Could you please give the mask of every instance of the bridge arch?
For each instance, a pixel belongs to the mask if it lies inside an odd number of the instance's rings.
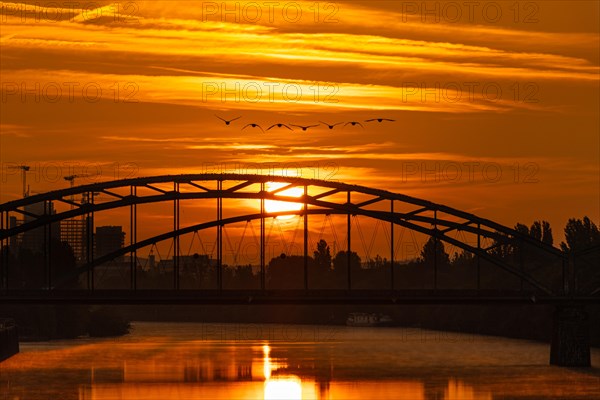
[[[115,252],[96,259],[92,259],[78,269],[79,273],[87,271],[108,260],[163,240],[175,239],[192,231],[215,227],[219,230],[227,224],[249,220],[258,220],[285,215],[343,214],[348,216],[359,215],[401,226],[455,246],[485,260],[524,281],[543,294],[552,295],[554,291],[532,276],[493,254],[493,249],[498,246],[525,243],[535,249],[566,262],[565,255],[559,250],[503,225],[451,207],[388,191],[332,181],[281,176],[238,174],[186,174],[127,179],[89,184],[45,193],[5,203],[0,205],[1,228],[0,239],[3,246],[13,237],[22,233],[69,219],[109,210],[128,207],[131,211],[131,220],[135,222],[137,205],[165,202],[174,202],[174,225],[173,231],[138,241]],[[261,212],[227,219],[222,218],[222,199],[244,199],[264,201],[269,200],[303,204],[302,210],[290,212],[267,213],[262,206]],[[217,219],[182,228],[178,226],[180,200],[217,199]],[[69,210],[53,213],[33,214],[25,210],[29,205],[59,202],[70,206]],[[452,232],[464,232],[477,236],[478,246],[448,235]],[[9,216],[20,215],[28,216],[28,221],[18,226],[9,226]],[[293,188],[301,188],[304,194],[300,197],[286,196],[281,193]],[[264,186],[272,181],[284,185],[276,190],[267,191]],[[485,248],[480,245],[480,238],[490,239],[496,245]],[[87,197],[86,203],[73,201],[74,196]],[[95,193],[101,193],[105,199],[101,201],[94,201]],[[387,210],[369,208],[389,203]],[[261,263],[264,268],[264,251],[261,246]],[[151,193],[140,194],[137,188],[143,188]],[[404,207],[404,211],[398,211],[399,205]],[[392,244],[392,271],[393,275],[393,248]],[[216,239],[222,241],[222,234]]]

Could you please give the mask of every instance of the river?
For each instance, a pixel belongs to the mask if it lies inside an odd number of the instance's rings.
[[[366,399],[446,400],[537,399],[600,399],[600,349],[592,349],[592,369],[571,369],[548,366],[549,345],[530,341],[406,328],[356,328],[337,326],[308,326],[265,324],[224,324],[135,322],[128,336],[106,339],[84,339],[21,344],[21,353],[0,364],[0,400],[118,400],[297,399],[329,399],[333,400]]]

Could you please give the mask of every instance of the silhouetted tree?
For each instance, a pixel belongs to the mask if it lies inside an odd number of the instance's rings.
[[[460,253],[456,251],[452,257],[451,262],[452,267],[453,266],[457,266],[457,267],[470,265],[475,260],[475,256],[473,253],[466,251],[461,251]]]
[[[548,245],[553,245],[553,237],[552,230],[548,221],[541,220],[543,221],[535,221],[532,225],[530,229],[530,235]]]
[[[333,260],[333,273],[336,279],[339,283],[341,277],[345,277],[348,269],[348,251],[341,251],[336,254]],[[357,253],[352,251],[350,254],[350,266],[352,271],[358,271],[361,267],[361,260]]]
[[[507,239],[504,243],[494,239],[494,246],[489,253],[508,262],[520,264],[522,262],[526,263],[537,260],[538,263],[543,262],[547,254],[539,251],[536,247],[517,238],[514,240]],[[546,244],[553,245],[553,235],[549,222],[542,220],[540,221],[534,221],[531,227],[521,223],[517,223],[514,227],[515,230],[525,236],[527,236]]]
[[[600,232],[597,226],[587,216],[582,219],[577,219],[573,218],[569,220],[565,228],[565,236],[566,242],[561,243],[561,250],[569,253],[574,256],[573,263],[575,278],[576,282],[575,286],[580,290],[584,292],[592,291],[600,287]]]
[[[514,252],[514,246],[507,241],[502,242],[494,238],[492,247],[490,251],[490,254],[501,259],[508,259],[512,257]],[[496,232],[497,234],[502,235],[500,232]]]
[[[525,235],[529,235],[529,229],[527,226],[527,225],[521,223],[517,223],[514,228],[516,231],[520,233]]]
[[[275,257],[271,259],[267,267],[267,284],[269,289],[298,289],[303,287],[304,277],[304,256],[291,256],[281,257]],[[314,260],[309,257],[308,264],[314,264]]]
[[[55,240],[53,240],[51,246],[51,255],[50,266],[53,274],[56,279],[59,279],[62,287],[74,288],[79,286],[78,275],[74,274],[76,267],[76,259],[73,251],[70,245],[66,242]]]
[[[385,267],[388,262],[386,258],[382,258],[378,253],[373,259],[369,259],[366,266],[369,269],[380,269]]]
[[[317,249],[314,253],[314,259],[317,265],[318,266],[328,271],[331,267],[332,259],[330,248],[325,240],[321,239],[317,244]]]
[[[238,266],[235,270],[235,277],[243,287],[247,283],[252,282],[254,276],[251,265],[247,265],[243,266]]]
[[[586,216],[582,219],[577,219],[573,218],[569,220],[565,228],[565,236],[566,242],[561,242],[561,249],[567,252],[571,252],[583,250],[600,244],[600,232],[597,226]]]
[[[527,265],[537,268],[552,262],[552,257],[548,253],[525,241],[518,239],[508,246],[508,251],[505,255],[505,259],[517,265],[525,267]],[[515,230],[524,235],[551,246],[553,243],[553,237],[551,228],[549,222],[543,220],[539,221],[534,221],[530,227],[520,223],[515,224]]]
[[[10,270],[11,286],[23,288],[39,288],[47,286],[47,278],[45,269],[46,263],[44,256],[41,252],[21,247],[18,251],[18,256],[14,263],[9,266]],[[50,256],[49,260],[52,277],[52,285],[64,288],[74,288],[78,286],[78,276],[76,273],[76,261],[72,250],[68,243],[60,241],[56,239],[52,239],[49,246]]]
[[[525,225],[518,222],[515,226],[515,230],[523,234],[531,237],[546,244],[553,245],[553,237],[552,230],[550,226],[549,222],[543,220],[541,221],[534,221],[530,228]]]
[[[436,262],[438,266],[446,266],[450,265],[450,260],[449,255],[445,252],[445,248],[443,242],[438,240],[436,241],[432,235],[428,240],[423,247],[420,258],[418,263],[430,266],[434,265],[434,259],[437,258]]]
[[[347,268],[348,260],[348,251],[339,251],[336,255],[333,261],[334,270],[339,269],[343,269]],[[361,259],[356,252],[352,251],[350,255],[350,263],[353,268],[360,268],[361,264]]]

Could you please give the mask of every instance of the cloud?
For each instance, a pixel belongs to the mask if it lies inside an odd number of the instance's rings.
[[[591,2],[566,7],[559,2],[544,5],[544,17],[534,24],[515,23],[507,12],[497,25],[482,20],[434,23],[398,9],[392,2],[342,1],[316,16],[309,9],[315,2],[296,2],[305,12],[296,22],[282,17],[282,5],[275,7],[273,20],[264,8],[258,21],[210,12],[200,2],[140,1],[132,8],[106,1],[89,10],[83,10],[11,2],[2,2],[1,70],[0,153],[3,162],[49,162],[76,160],[105,165],[135,163],[145,175],[205,170],[221,163],[241,165],[294,164],[323,177],[408,192],[469,209],[480,209],[490,217],[513,221],[517,209],[521,217],[543,212],[559,221],[568,212],[597,213],[597,194],[599,78],[597,5]],[[462,163],[472,161],[500,164],[511,175],[510,165],[534,162],[540,166],[541,183],[527,186],[516,180],[487,185],[464,182],[424,182],[416,175],[404,182],[397,177],[409,163]],[[225,127],[213,114],[242,116],[245,123],[271,124],[279,121],[301,124],[361,120],[381,115],[398,120],[393,125],[375,124],[362,129],[315,129],[308,133],[270,132],[266,136],[240,130],[241,124]],[[18,181],[3,185],[2,201],[20,194]],[[85,98],[85,85],[102,88],[102,95],[93,101]],[[51,102],[53,84],[64,90],[58,102]],[[35,182],[39,190],[55,188],[56,182]],[[17,13],[22,6],[34,11],[24,19]],[[245,8],[252,2],[233,2],[227,6]],[[78,84],[71,99],[68,89],[70,83]],[[565,193],[556,194],[556,187],[565,188]]]

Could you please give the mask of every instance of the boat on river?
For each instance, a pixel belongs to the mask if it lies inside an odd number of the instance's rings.
[[[391,326],[393,321],[389,316],[384,314],[355,312],[357,313],[350,313],[347,318],[346,325],[350,326],[359,327],[368,327]]]

